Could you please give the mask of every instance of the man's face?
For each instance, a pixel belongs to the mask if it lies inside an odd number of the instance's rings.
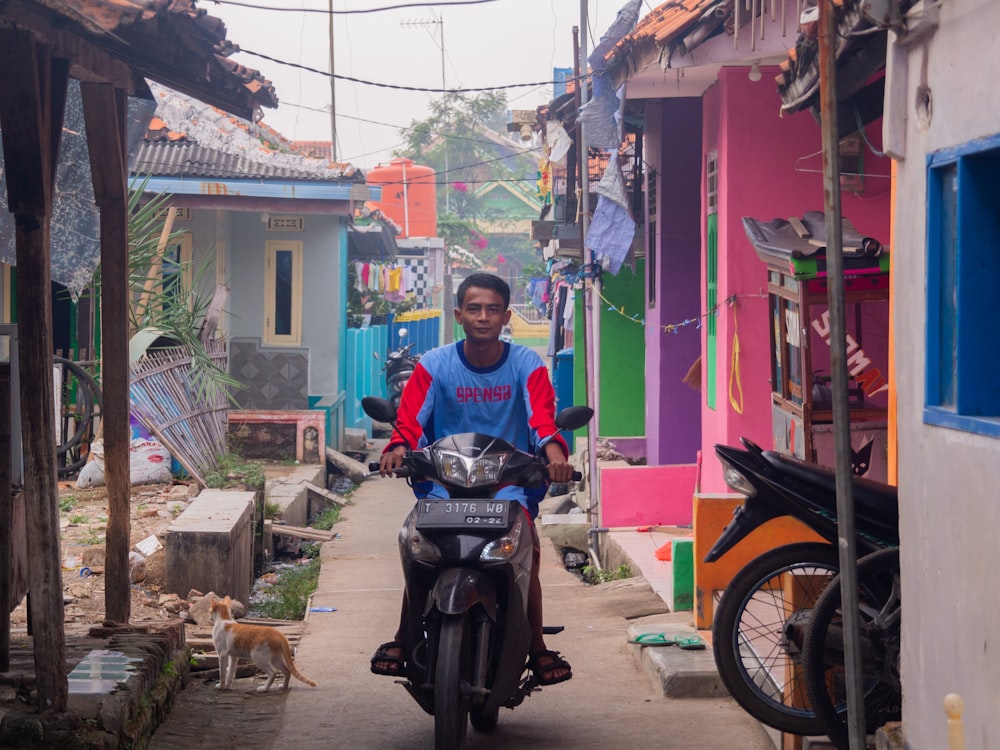
[[[505,309],[502,295],[492,290],[473,286],[467,289],[461,306],[454,311],[456,321],[463,327],[467,340],[478,343],[498,340],[503,327],[507,324],[511,316],[511,310]]]

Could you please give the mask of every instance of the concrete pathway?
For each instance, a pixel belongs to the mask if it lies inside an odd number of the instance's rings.
[[[514,711],[502,711],[497,729],[487,736],[470,731],[467,748],[622,748],[637,745],[691,749],[740,748],[747,750],[769,750],[773,747],[760,728],[727,697],[671,699],[664,697],[661,681],[643,669],[637,656],[642,649],[628,644],[629,628],[668,622],[684,628],[690,614],[666,615],[664,604],[642,577],[587,587],[566,571],[552,543],[543,540],[542,580],[547,624],[563,624],[567,631],[548,638],[550,647],[560,650],[574,666],[573,680],[541,690]],[[294,682],[284,706],[283,720],[273,748],[417,748],[433,746],[433,721],[393,679],[370,674],[369,659],[378,644],[391,638],[397,623],[402,580],[396,543],[399,526],[413,502],[409,489],[402,480],[372,478],[358,488],[335,529],[341,538],[323,545],[321,577],[295,661],[300,669],[319,683],[316,689]]]

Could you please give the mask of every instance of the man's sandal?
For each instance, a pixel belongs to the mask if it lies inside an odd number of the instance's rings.
[[[400,677],[405,675],[405,662],[402,645],[395,641],[391,641],[381,644],[371,659],[371,670],[373,674]],[[397,655],[388,653],[392,650],[398,651]],[[383,666],[386,664],[390,666]]]
[[[543,686],[557,684],[571,679],[572,673],[570,664],[557,651],[541,650],[531,655],[528,665],[533,673],[538,684]],[[555,674],[561,672],[563,674]]]

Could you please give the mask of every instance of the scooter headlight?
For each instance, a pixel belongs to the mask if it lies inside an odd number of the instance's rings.
[[[756,489],[736,467],[723,459],[722,461],[724,482],[727,486],[736,491],[748,497],[752,497],[756,495]]]
[[[520,508],[513,505],[511,511],[517,514],[513,525],[508,533],[497,539],[490,541],[483,549],[480,556],[481,562],[502,562],[510,559],[518,551],[522,535],[524,520],[524,515]]]
[[[407,550],[414,561],[434,565],[438,564],[443,557],[439,547],[420,533],[416,528],[416,513],[411,513],[406,522],[400,530],[400,544]]]
[[[509,453],[486,453],[474,458],[469,457],[457,452],[440,450],[434,454],[438,464],[440,478],[451,484],[466,487],[473,487],[497,483],[503,467],[509,457]]]

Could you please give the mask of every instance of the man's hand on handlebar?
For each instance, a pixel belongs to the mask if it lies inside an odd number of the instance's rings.
[[[565,456],[561,447],[558,443],[552,441],[544,445],[546,457],[548,461],[547,468],[550,481],[554,483],[567,483],[571,481],[573,477],[574,469]]]
[[[382,454],[380,458],[380,473],[382,477],[392,475],[394,471],[402,466],[404,458],[407,452],[407,447],[401,444],[395,446],[389,451]]]

